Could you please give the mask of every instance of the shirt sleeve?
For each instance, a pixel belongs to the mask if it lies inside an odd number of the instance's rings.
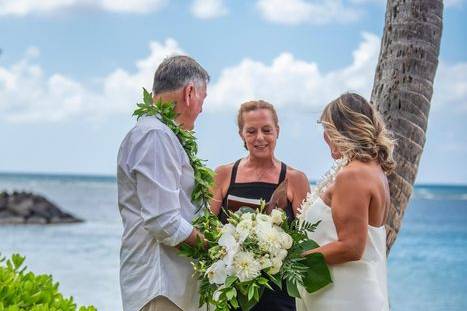
[[[170,246],[175,246],[187,239],[193,230],[193,226],[181,216],[181,206],[179,198],[181,174],[182,170],[181,163],[181,157],[175,145],[175,142],[163,131],[155,129],[146,133],[134,146],[134,154],[132,158],[133,165],[132,168],[136,181],[136,187],[137,195],[141,205],[141,213],[144,228],[160,242]]]

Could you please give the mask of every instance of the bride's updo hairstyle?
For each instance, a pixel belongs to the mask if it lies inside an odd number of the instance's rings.
[[[386,128],[384,122],[376,109],[371,105],[360,95],[353,93],[345,93],[335,100],[329,103],[324,109],[320,118],[320,122],[324,127],[329,138],[332,143],[339,151],[342,155],[350,160],[359,160],[363,162],[367,162],[371,160],[377,160],[386,174],[392,173],[395,167],[395,162],[393,158],[394,141],[391,134]]]

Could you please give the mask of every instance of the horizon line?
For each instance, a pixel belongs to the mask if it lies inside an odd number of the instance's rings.
[[[41,177],[48,178],[46,177],[59,178],[64,178],[69,177],[74,178],[97,179],[112,179],[116,180],[116,175],[107,174],[101,173],[66,173],[54,172],[50,173],[40,172],[18,172],[4,171],[0,171],[0,177],[5,176],[31,177]],[[443,182],[423,182],[417,183],[417,181],[414,185],[415,187],[432,186],[448,186],[467,187],[467,183],[461,183],[453,182],[449,183]],[[309,179],[309,183],[314,184],[319,180]]]

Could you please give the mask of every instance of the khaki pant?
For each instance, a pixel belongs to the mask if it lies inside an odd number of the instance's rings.
[[[159,296],[154,299],[145,305],[141,310],[142,311],[184,311],[181,309],[167,298],[163,296]]]

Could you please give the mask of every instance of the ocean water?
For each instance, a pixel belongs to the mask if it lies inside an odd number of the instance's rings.
[[[122,228],[117,206],[117,192],[115,179],[110,177],[23,175],[0,174],[0,190],[32,191],[44,195],[64,209],[86,220],[83,224],[43,226],[0,226],[0,252],[6,257],[17,251],[26,256],[26,264],[33,272],[51,274],[59,282],[61,291],[67,296],[73,296],[78,304],[83,305],[94,304],[100,311],[114,311],[121,310],[121,302],[118,277],[119,261],[119,247]],[[390,254],[388,264],[389,292],[392,310],[399,311],[421,310],[426,311],[463,311],[467,309],[467,186],[417,186],[403,221],[401,232]]]

